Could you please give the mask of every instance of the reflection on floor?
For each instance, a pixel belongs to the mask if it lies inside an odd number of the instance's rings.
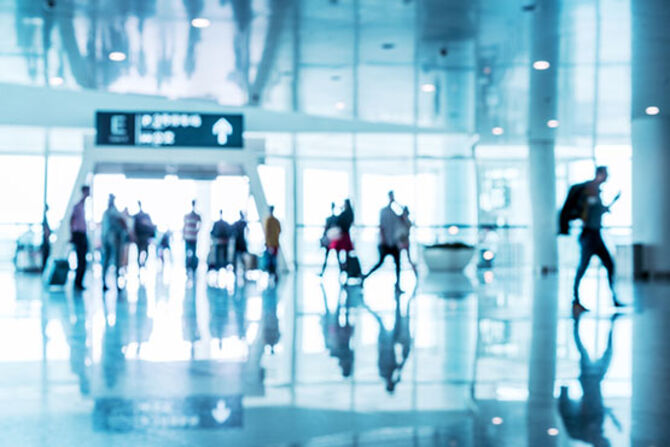
[[[554,277],[535,278],[523,271],[491,271],[466,274],[421,275],[417,282],[411,272],[403,273],[403,293],[394,292],[392,271],[381,271],[361,286],[341,286],[335,271],[321,279],[309,268],[283,276],[275,286],[262,274],[251,272],[245,282],[228,271],[188,279],[182,269],[149,269],[130,274],[125,290],[102,293],[98,269],[93,272],[88,290],[76,295],[71,289],[43,291],[38,278],[0,271],[0,283],[7,292],[0,305],[2,344],[0,351],[0,430],[11,445],[158,445],[342,446],[349,445],[483,446],[634,445],[670,445],[670,428],[664,423],[670,412],[664,386],[670,377],[667,334],[669,286],[620,284],[620,297],[636,305],[615,316],[603,276],[586,278],[583,288],[590,312],[573,321],[569,308],[570,272]]]

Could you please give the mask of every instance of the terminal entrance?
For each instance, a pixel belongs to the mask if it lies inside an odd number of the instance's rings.
[[[218,220],[220,210],[224,220],[230,225],[240,218],[240,211],[244,214],[249,224],[247,238],[249,250],[253,253],[261,253],[263,249],[263,232],[254,198],[250,194],[249,179],[242,175],[216,175],[209,178],[190,176],[167,175],[162,178],[150,177],[150,173],[137,172],[130,176],[126,174],[99,173],[94,175],[92,183],[92,217],[95,222],[101,222],[110,194],[116,196],[116,206],[122,213],[132,216],[138,214],[140,201],[144,212],[149,214],[153,223],[156,227],[156,235],[152,244],[155,248],[166,233],[170,235],[170,260],[178,266],[182,266],[185,255],[182,234],[184,223],[184,215],[191,211],[191,200],[196,200],[196,209],[202,218],[202,222],[198,247],[198,258],[204,260],[210,251],[209,234],[214,222]],[[137,258],[130,252],[129,257],[130,265]],[[149,251],[150,257],[157,251],[154,247]]]

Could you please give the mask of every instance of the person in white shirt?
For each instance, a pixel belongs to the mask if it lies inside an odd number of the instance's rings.
[[[395,285],[397,290],[400,290],[400,250],[397,238],[398,233],[397,229],[400,224],[401,217],[392,209],[395,202],[394,192],[390,190],[388,194],[389,200],[388,205],[380,210],[380,239],[378,247],[379,253],[379,260],[364,277],[365,279],[378,269],[384,262],[386,256],[391,255],[395,263],[396,283]]]

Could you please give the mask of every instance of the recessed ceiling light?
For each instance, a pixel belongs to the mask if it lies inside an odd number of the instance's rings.
[[[459,227],[455,225],[453,225],[448,228],[448,233],[451,235],[457,235],[459,232]]]
[[[547,127],[551,128],[555,128],[559,127],[560,124],[558,120],[554,119],[552,119],[547,121]]]
[[[645,110],[645,112],[646,114],[651,116],[658,115],[660,112],[660,108],[656,106],[648,106]]]
[[[503,423],[503,419],[500,417],[493,417],[491,421],[493,425],[501,425]]]
[[[421,85],[421,91],[427,93],[432,93],[436,91],[436,86],[433,84],[427,83]]]
[[[126,54],[122,52],[118,51],[111,51],[108,56],[109,60],[116,62],[120,62],[126,60]]]
[[[549,69],[551,65],[550,64],[548,61],[544,60],[538,60],[533,63],[533,68],[537,70],[545,70]]]
[[[59,86],[63,84],[64,82],[63,78],[59,76],[53,76],[49,78],[49,85],[52,86]]]
[[[198,17],[191,20],[191,25],[196,28],[205,28],[209,27],[211,23],[209,19],[200,17]]]
[[[338,110],[343,110],[345,107],[345,103],[341,101],[340,101],[335,104],[335,108]]]
[[[558,428],[552,427],[548,429],[547,432],[548,435],[554,437],[554,436],[558,436],[559,432]]]
[[[491,131],[493,135],[497,135],[498,136],[503,134],[504,133],[504,129],[502,128],[503,127],[497,126],[493,128],[492,129]]]

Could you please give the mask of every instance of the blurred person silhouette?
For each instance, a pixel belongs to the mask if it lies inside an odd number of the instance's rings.
[[[123,244],[127,239],[128,234],[124,217],[115,206],[115,196],[110,194],[108,200],[108,207],[103,215],[101,232],[102,246],[102,274],[103,292],[108,290],[106,278],[109,266],[113,263],[115,270],[115,287],[120,290],[120,285],[119,281],[121,262],[121,255]]]
[[[574,401],[570,399],[567,386],[562,386],[558,402],[559,413],[569,435],[573,439],[582,441],[597,447],[610,447],[610,442],[604,435],[604,423],[607,415],[620,432],[621,426],[610,408],[605,407],[601,387],[602,382],[611,364],[613,346],[612,342],[615,323],[620,314],[614,314],[611,318],[610,330],[608,335],[606,348],[600,359],[592,361],[582,342],[579,331],[581,316],[575,318],[573,328],[573,337],[580,356],[580,372],[579,381],[583,392],[580,401]]]
[[[44,272],[47,264],[48,259],[50,255],[51,249],[50,237],[52,232],[48,222],[48,218],[47,214],[49,210],[49,206],[45,203],[43,214],[42,225],[42,236],[40,249],[41,255],[41,271]]]
[[[579,297],[579,286],[593,256],[599,257],[608,274],[608,280],[612,295],[612,300],[615,307],[625,306],[617,298],[615,290],[615,264],[604,242],[601,234],[602,222],[602,217],[620,197],[620,192],[608,206],[604,205],[600,196],[601,192],[600,187],[608,178],[608,172],[606,166],[598,166],[595,171],[595,179],[571,188],[565,203],[570,203],[580,214],[583,225],[579,240],[581,252],[579,264],[576,273],[573,286],[573,313],[580,313],[588,310],[581,303]],[[562,210],[561,215],[566,214]]]
[[[270,276],[276,282],[278,279],[277,267],[279,250],[279,239],[281,231],[281,224],[274,214],[275,207],[271,205],[268,207],[269,213],[264,222],[265,246],[266,246],[265,257],[266,268]]]
[[[157,245],[157,256],[161,262],[161,266],[164,267],[166,258],[166,252],[168,253],[170,261],[172,261],[171,243],[172,235],[172,231],[168,228],[161,236]]]
[[[338,237],[333,240],[330,245],[330,248],[335,250],[341,270],[347,270],[350,257],[349,255],[354,249],[353,243],[350,236],[350,231],[354,221],[354,212],[349,199],[345,199],[342,210],[337,216],[336,223],[336,227],[339,231]],[[341,255],[344,251],[344,256]]]
[[[198,262],[197,253],[197,242],[202,220],[200,215],[196,211],[196,200],[191,200],[191,211],[187,214],[184,217],[183,237],[185,245],[185,259],[187,271],[193,272],[196,270]]]
[[[156,234],[156,227],[153,223],[149,214],[145,212],[142,207],[142,201],[137,202],[139,210],[137,214],[133,217],[133,228],[138,252],[137,255],[138,268],[145,267],[148,256],[148,249],[150,241]]]
[[[214,223],[210,233],[212,244],[212,249],[214,253],[213,265],[207,267],[217,270],[225,267],[228,263],[228,251],[230,230],[230,226],[223,218],[223,210],[219,210],[219,219]]]
[[[381,209],[380,213],[379,236],[379,243],[378,247],[379,255],[379,261],[364,275],[363,279],[367,279],[371,274],[381,267],[385,259],[388,255],[392,256],[395,266],[395,272],[396,280],[395,287],[397,291],[400,291],[400,251],[397,238],[399,223],[400,225],[400,217],[394,210],[392,205],[396,204],[393,191],[388,191],[388,197],[389,201],[387,206]]]
[[[124,242],[122,247],[120,263],[122,272],[126,275],[128,268],[130,247],[132,243],[135,243],[134,220],[126,206],[122,212],[128,233],[126,240]]]
[[[324,307],[325,311],[322,317],[322,327],[325,345],[329,352],[331,357],[337,358],[343,377],[350,377],[352,373],[354,360],[354,352],[351,344],[354,328],[350,319],[350,309],[351,305],[346,285],[340,289],[335,311],[331,313],[324,284],[320,284],[324,301]],[[342,297],[344,294],[344,311],[342,311]]]
[[[379,375],[385,382],[385,388],[389,393],[393,393],[396,386],[401,380],[401,372],[408,358],[411,347],[411,337],[409,325],[409,307],[411,302],[414,297],[414,293],[408,300],[404,317],[400,308],[401,293],[395,292],[395,303],[394,324],[392,329],[388,330],[379,314],[366,305],[364,305],[376,320],[379,326],[378,345],[378,361]]]
[[[323,276],[325,272],[329,255],[332,249],[331,245],[336,237],[339,237],[339,229],[337,225],[337,217],[335,210],[336,205],[333,201],[331,204],[331,214],[326,219],[323,234],[320,240],[321,247],[325,249],[323,265],[319,276]]]
[[[85,206],[86,200],[90,195],[90,188],[87,184],[81,187],[81,199],[75,205],[72,211],[69,224],[70,224],[71,241],[75,247],[77,263],[74,284],[75,290],[84,290],[83,282],[87,266],[88,238],[87,237],[87,224]]]
[[[243,269],[246,270],[244,257],[248,253],[247,238],[248,225],[244,211],[240,211],[238,220],[232,224],[231,234],[234,239],[233,267],[235,272],[237,271],[237,264],[242,261]]]
[[[411,228],[413,225],[409,217],[410,213],[408,207],[404,205],[398,224],[396,237],[400,254],[404,251],[406,252],[408,260],[416,276],[417,270],[416,264],[412,261],[410,247],[410,236]]]

